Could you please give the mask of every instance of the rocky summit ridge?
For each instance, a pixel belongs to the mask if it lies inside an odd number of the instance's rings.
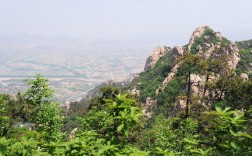
[[[220,42],[217,42],[211,43],[209,35],[204,35],[204,34],[206,30],[213,30],[208,26],[202,26],[195,29],[192,34],[187,45],[183,46],[176,46],[172,48],[165,46],[160,46],[156,47],[151,55],[147,58],[145,66],[144,71],[146,71],[152,68],[162,56],[169,52],[172,52],[172,61],[176,61],[177,57],[181,56],[185,53],[191,52],[193,47],[191,47],[195,44],[195,40],[203,35],[205,36],[203,36],[206,41],[210,41],[210,42],[206,42],[203,44],[198,44],[196,48],[197,52],[207,58],[213,54],[214,50],[222,48],[229,56],[230,54],[230,60],[229,64],[231,68],[235,69],[236,66],[240,58],[239,57],[239,50],[238,46],[234,43],[230,42],[229,46],[225,49],[222,47]],[[219,32],[213,32],[214,36],[219,41],[226,38],[223,38],[221,33]],[[203,53],[203,47],[206,52]]]
[[[149,75],[157,70],[161,71],[163,75],[159,79],[159,85],[157,82],[156,88],[153,86],[152,88],[156,91],[148,91],[154,93],[142,93],[149,96],[142,97],[143,99],[143,112],[148,116],[152,116],[152,111],[154,107],[157,103],[157,97],[164,92],[168,84],[173,80],[177,73],[180,66],[178,59],[187,53],[196,54],[206,60],[210,60],[219,59],[224,62],[226,62],[226,66],[222,69],[216,73],[213,72],[207,75],[205,74],[191,74],[189,80],[191,85],[184,88],[191,88],[192,95],[196,96],[201,97],[212,94],[205,87],[206,82],[210,81],[214,81],[228,73],[226,72],[232,71],[235,73],[236,69],[241,58],[240,48],[236,42],[232,42],[222,36],[221,32],[216,32],[212,30],[209,26],[202,26],[195,29],[192,34],[187,45],[181,46],[176,46],[172,48],[167,46],[159,46],[155,48],[152,54],[147,58],[145,66],[144,71],[142,75]],[[139,84],[134,86],[134,90],[137,90],[137,93],[141,96],[141,93],[146,91],[141,85],[142,81],[137,83]],[[179,108],[185,107],[185,100],[181,99],[177,99],[175,104]],[[250,66],[248,70],[251,72],[244,73],[240,73],[240,76],[244,79],[248,79],[252,70]],[[162,64],[168,63],[164,60],[169,61],[169,66],[166,67],[162,67]],[[165,69],[161,70],[158,68],[165,68],[169,69],[164,72]],[[209,103],[202,102],[203,105]],[[160,72],[156,72],[156,74],[160,74]],[[156,75],[157,78],[161,75]],[[141,79],[141,73],[139,78]]]

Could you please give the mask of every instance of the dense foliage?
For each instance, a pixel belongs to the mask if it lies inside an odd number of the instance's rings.
[[[139,79],[134,80],[131,84],[131,86],[138,84],[138,88],[141,90],[140,94],[140,100],[141,102],[145,102],[145,100],[147,97],[151,97],[155,96],[156,89],[159,87],[160,87],[160,82],[162,82],[165,78],[172,68],[171,58],[172,59],[171,55],[172,55],[171,51],[170,50],[167,54],[160,58],[152,70],[148,70],[145,72],[140,73]]]
[[[252,39],[248,40],[236,42],[236,43],[239,47],[241,49],[247,49],[252,48]]]
[[[248,73],[249,78],[252,78],[251,66],[252,64],[252,48],[248,48],[250,49],[246,49],[240,50],[241,59],[239,61],[237,67],[236,72],[239,76],[242,73]]]
[[[63,115],[67,115],[60,108],[58,104],[50,100],[41,98],[36,100],[38,106],[32,110],[28,109],[33,115],[34,119],[22,120],[22,111],[18,110],[19,107],[14,109],[9,107],[22,102],[26,105],[35,105],[30,99],[26,100],[27,93],[16,95],[19,97],[14,99],[7,95],[0,95],[1,115],[0,119],[1,129],[0,149],[1,155],[133,155],[233,155],[248,155],[252,154],[252,150],[250,145],[252,141],[250,121],[251,115],[251,80],[247,81],[239,80],[233,76],[233,80],[226,85],[228,90],[224,99],[226,103],[224,106],[216,103],[224,108],[216,107],[216,110],[197,112],[198,116],[193,116],[194,112],[190,112],[187,117],[179,115],[175,116],[171,116],[161,112],[151,120],[147,120],[143,117],[137,102],[131,95],[121,94],[119,90],[111,86],[102,88],[100,96],[93,98],[87,112],[77,116],[78,123],[76,129],[69,134],[63,133],[60,129],[63,123]],[[172,97],[176,97],[181,84],[174,79],[167,87],[167,92],[173,96],[165,99],[173,102]],[[36,83],[44,78],[40,76],[32,80],[31,79],[29,84]],[[42,86],[45,86],[44,91],[50,90],[48,84],[44,85],[48,81],[43,81]],[[18,122],[10,122],[14,116]],[[231,107],[237,109],[243,109],[243,111],[235,110],[231,110]],[[35,93],[37,94],[44,95],[43,91]],[[196,68],[192,70],[186,70],[194,72]],[[235,102],[235,98],[240,99]],[[193,105],[192,101],[189,105]],[[224,82],[224,80],[218,80]]]

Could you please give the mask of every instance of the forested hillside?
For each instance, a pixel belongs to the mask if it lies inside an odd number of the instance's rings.
[[[251,40],[234,43],[205,25],[194,30],[188,44],[183,46],[167,47],[157,47],[151,56],[147,59],[144,71],[137,76],[129,83],[109,83],[93,90],[88,99],[62,106],[52,100],[53,92],[47,79],[40,75],[36,75],[33,79],[24,80],[29,88],[24,92],[18,93],[15,98],[4,94],[0,94],[0,136],[0,155],[60,155],[64,156],[77,155],[155,155],[159,156],[192,155],[213,155],[224,156],[237,155],[241,156],[252,155],[252,113],[252,51]]]

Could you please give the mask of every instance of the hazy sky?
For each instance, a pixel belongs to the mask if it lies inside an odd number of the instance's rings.
[[[153,36],[157,38],[159,37],[171,44],[178,44],[188,42],[190,36],[192,32],[197,26],[208,25],[217,31],[220,31],[225,36],[232,40],[252,39],[252,0],[0,0],[0,34],[11,35],[22,33],[47,36],[62,35],[62,34],[76,37],[96,39],[111,38],[149,37]]]

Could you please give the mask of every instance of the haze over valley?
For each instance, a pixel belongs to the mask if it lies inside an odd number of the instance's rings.
[[[208,1],[202,2],[198,0],[188,1],[171,1],[161,0],[157,2],[148,0],[130,1],[118,2],[120,1],[87,1],[77,0],[73,1],[63,0],[56,0],[52,1],[44,0],[29,1],[15,0],[12,1],[0,0],[0,88],[1,92],[14,94],[25,89],[23,79],[39,73],[48,78],[53,87],[56,91],[56,97],[62,101],[69,99],[77,100],[85,95],[85,92],[100,83],[108,80],[121,81],[131,74],[143,71],[146,58],[150,55],[154,48],[158,46],[168,46],[183,45],[188,43],[187,39],[191,32],[196,27],[203,25],[209,25],[214,29],[221,32],[226,36],[233,41],[239,41],[247,39],[251,36],[249,33],[251,29],[251,16],[245,16],[250,12],[251,8],[250,1],[246,0],[242,2],[233,0],[216,2]]]
[[[67,100],[74,101],[84,97],[86,92],[102,82],[110,80],[117,81],[122,81],[127,78],[130,74],[138,73],[143,70],[146,59],[152,49],[151,45],[135,44],[135,45],[116,42],[112,40],[106,42],[101,40],[97,41],[87,42],[87,41],[67,36],[52,37],[48,38],[39,36],[26,35],[9,36],[0,36],[0,85],[0,89],[2,92],[15,94],[19,91],[23,91],[27,88],[23,79],[34,76],[36,74],[40,73],[49,79],[52,86],[55,90],[55,98],[63,102]]]

